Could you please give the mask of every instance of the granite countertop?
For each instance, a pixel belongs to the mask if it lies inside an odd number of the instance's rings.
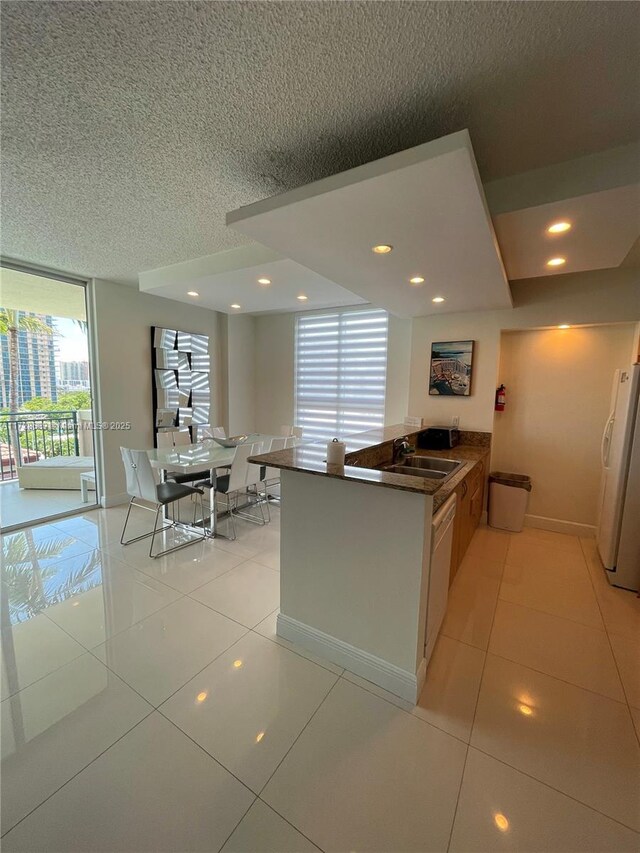
[[[427,455],[464,461],[465,465],[445,483],[423,477],[392,473],[376,469],[373,465],[385,463],[385,456],[390,461],[391,446],[394,439],[407,436],[412,443],[418,432],[402,425],[395,425],[356,434],[345,438],[346,450],[346,462],[344,466],[326,464],[326,445],[322,443],[300,445],[296,447],[252,457],[249,461],[272,467],[363,483],[427,495],[434,495],[434,510],[438,508],[472,470],[490,451],[491,433],[461,433],[462,443],[455,448],[444,450],[417,450],[416,455]]]

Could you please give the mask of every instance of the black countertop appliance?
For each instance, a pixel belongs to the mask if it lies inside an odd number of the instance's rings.
[[[422,430],[418,435],[417,444],[420,449],[435,449],[439,450],[450,449],[458,445],[460,437],[460,432],[457,428],[445,426],[435,426]]]

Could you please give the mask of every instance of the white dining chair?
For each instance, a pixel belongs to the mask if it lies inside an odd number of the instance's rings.
[[[173,522],[158,529],[159,513],[166,507],[185,497],[200,496],[200,505],[202,517],[204,518],[203,489],[170,481],[158,483],[146,451],[121,447],[121,454],[125,471],[127,492],[130,500],[120,540],[121,544],[125,546],[151,536],[149,556],[155,558],[171,553],[196,542],[203,541],[206,537],[204,533],[176,546],[153,553],[155,538],[157,534],[176,527],[175,516]],[[154,528],[151,532],[126,540],[126,530],[133,505],[148,510],[152,508],[144,504],[152,504],[155,508]],[[194,504],[194,526],[197,500]]]
[[[266,523],[261,501],[256,502],[261,512],[261,520],[246,513],[241,513],[238,509],[238,496],[242,493],[248,493],[248,487],[255,484],[256,488],[260,481],[260,466],[248,463],[248,457],[262,452],[263,442],[239,445],[236,450],[229,474],[217,478],[215,483],[216,495],[223,495],[226,499],[226,509],[230,523],[232,534],[231,539],[235,540],[237,536],[234,516],[244,517],[261,525]]]
[[[189,445],[191,440],[188,430],[165,429],[157,430],[157,448],[160,450],[170,450],[175,447]],[[210,473],[206,470],[185,474],[179,472],[171,469],[166,469],[166,478],[179,483],[196,483],[201,480],[206,479]]]
[[[262,481],[264,484],[264,495],[266,502],[270,499],[275,500],[279,500],[279,496],[271,495],[268,488],[274,488],[280,485],[280,469],[266,466],[263,474]],[[285,449],[293,443],[292,437],[280,437],[271,439],[271,444],[269,450],[264,452],[272,453]]]
[[[293,426],[291,425],[282,425],[280,428],[280,435],[283,436],[291,436],[293,433]]]
[[[305,430],[301,427],[294,427],[296,426],[292,427],[292,435],[299,440],[301,440],[303,436]]]

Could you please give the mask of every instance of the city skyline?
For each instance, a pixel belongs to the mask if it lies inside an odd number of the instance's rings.
[[[32,312],[18,311],[18,317],[28,316],[38,318],[53,330],[53,334],[29,332],[20,328],[18,332],[18,358],[19,362],[18,407],[37,397],[43,397],[57,403],[58,394],[62,392],[90,389],[87,336],[85,331],[71,320]],[[7,409],[10,404],[10,356],[7,336],[3,334],[0,338],[0,408]]]

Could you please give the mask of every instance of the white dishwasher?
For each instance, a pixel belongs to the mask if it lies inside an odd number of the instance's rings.
[[[432,523],[431,556],[425,634],[425,658],[428,665],[447,607],[453,534],[453,527],[456,510],[456,496],[454,493],[433,516]]]

